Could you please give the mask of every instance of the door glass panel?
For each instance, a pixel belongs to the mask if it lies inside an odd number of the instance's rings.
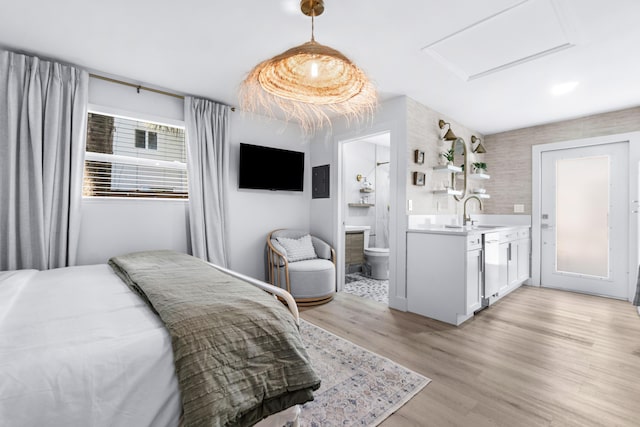
[[[609,190],[610,164],[608,156],[600,156],[557,160],[556,167],[556,271],[608,278],[609,274]]]

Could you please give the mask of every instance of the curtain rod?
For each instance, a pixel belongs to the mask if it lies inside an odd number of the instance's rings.
[[[184,96],[177,94],[152,88],[123,81],[99,75],[91,73],[89,75],[90,77],[102,80],[135,88],[139,94],[140,90],[148,91],[168,96],[174,97],[180,99],[184,99]],[[231,111],[236,111],[236,107],[230,107]]]

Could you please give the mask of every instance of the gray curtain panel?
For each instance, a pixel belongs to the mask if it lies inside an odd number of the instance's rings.
[[[75,265],[79,226],[86,125],[88,86],[88,73],[73,67],[3,50],[0,52],[0,271],[26,268],[45,269]]]
[[[229,152],[228,141],[228,118],[230,107],[206,100],[186,96],[185,101],[185,120],[187,147],[189,191],[189,209],[191,248],[193,255],[202,259],[229,268],[227,249],[227,197]]]

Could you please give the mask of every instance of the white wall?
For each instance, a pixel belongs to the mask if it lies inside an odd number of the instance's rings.
[[[229,251],[231,268],[253,277],[264,279],[263,255],[267,232],[277,228],[309,228],[310,207],[310,183],[309,142],[304,140],[296,126],[235,111],[230,117],[230,185],[228,190],[229,204]],[[104,263],[112,256],[132,251],[152,249],[170,249],[182,252],[189,251],[188,204],[185,200],[93,198],[83,199],[82,210],[83,214],[79,246],[78,264]],[[253,190],[238,190],[237,179],[239,142],[294,150],[305,152],[305,173],[304,192],[277,192]],[[175,122],[183,121],[183,100],[146,91],[138,92],[133,88],[94,79],[90,79],[89,104],[131,112],[141,119]]]
[[[135,88],[109,82],[94,78],[90,78],[89,87],[89,103],[138,113],[143,115],[180,121],[184,121],[184,103],[182,99],[152,92],[141,90],[139,94]]]
[[[186,200],[170,200],[107,198],[84,198],[82,206],[82,219],[77,263],[81,265],[106,263],[111,256],[137,251],[159,249],[169,249],[181,252],[188,252],[188,209]]]
[[[82,198],[82,218],[78,249],[78,265],[104,263],[112,256],[133,251],[153,249],[170,249],[186,253],[189,247],[188,238],[188,220],[187,201],[183,200],[104,198]],[[105,111],[124,114],[129,113],[137,118],[155,121],[164,121],[170,124],[178,124],[183,121],[183,100],[143,90],[139,93],[133,88],[96,79],[91,77],[89,85],[89,101],[91,105],[103,107]]]
[[[376,177],[375,173],[376,153],[376,145],[365,140],[353,141],[345,144],[343,153],[344,157],[343,167],[344,169],[344,184],[343,188],[345,193],[345,224],[350,225],[371,226],[371,234],[375,234],[375,207],[369,208],[348,207],[348,203],[359,203],[360,199],[364,197],[368,198],[369,203],[374,204],[376,193],[361,193],[362,182],[358,182],[356,176],[360,173],[376,190]]]
[[[390,158],[390,183],[393,193],[390,202],[391,207],[389,219],[390,278],[389,287],[389,306],[406,311],[406,233],[407,225],[406,206],[407,120],[407,97],[398,97],[382,103],[373,118],[363,126],[349,125],[341,120],[333,124],[333,128],[317,135],[311,145],[311,166],[330,164],[330,199],[311,199],[310,228],[312,233],[325,239],[332,244],[338,255],[338,280],[344,280],[344,239],[342,223],[343,219],[337,213],[342,191],[339,185],[342,173],[338,167],[342,162],[340,144],[350,140],[358,139],[364,136],[389,132],[391,149]]]
[[[256,116],[246,113],[235,113],[231,115],[230,128],[230,188],[228,194],[229,202],[230,268],[255,278],[264,279],[265,275],[264,262],[264,253],[267,234],[274,229],[285,228],[309,229],[311,175],[309,142],[304,139],[297,126]],[[305,152],[304,192],[299,192],[238,189],[238,166],[239,146],[240,142]]]

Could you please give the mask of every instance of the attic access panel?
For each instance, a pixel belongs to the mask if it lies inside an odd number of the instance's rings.
[[[424,47],[422,51],[428,54],[466,81],[485,76],[504,69],[528,62],[573,46],[568,36],[566,26],[552,0],[526,0],[500,12],[490,16]]]

